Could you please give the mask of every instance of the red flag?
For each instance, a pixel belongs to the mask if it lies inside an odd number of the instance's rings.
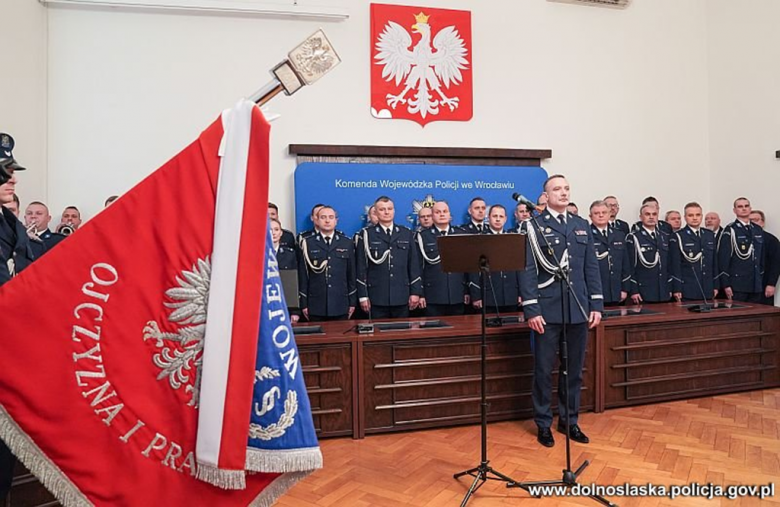
[[[410,6],[371,4],[371,112],[374,117],[412,120],[424,126],[432,121],[469,121],[473,112],[471,12]]]
[[[251,405],[260,304],[268,186],[268,124],[253,104],[246,150],[236,158],[246,164],[244,186],[240,195],[216,195],[227,174],[224,167],[231,156],[230,132],[223,141],[225,117],[215,122],[192,144],[0,290],[0,308],[13,318],[3,320],[3,351],[0,355],[0,435],[13,451],[63,504],[140,505],[245,505],[255,500],[268,502],[283,491],[290,481],[276,481],[278,474],[248,474],[244,490],[224,490],[196,479],[195,441],[199,431],[199,374],[205,334],[221,333],[223,369],[207,386],[210,390],[223,374],[216,455],[220,468],[243,470]],[[212,310],[208,284],[232,287],[226,328],[215,328],[209,313],[209,331],[205,322],[205,306]],[[218,253],[214,232],[216,215],[236,216],[236,210],[218,211],[219,206],[232,208],[239,201],[238,242]],[[208,355],[213,342],[206,341],[207,364],[220,354]],[[233,278],[226,286],[211,270],[222,270],[221,280]],[[224,142],[225,158],[220,159],[220,145]]]

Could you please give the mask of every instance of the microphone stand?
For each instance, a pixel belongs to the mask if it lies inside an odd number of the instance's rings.
[[[690,266],[699,289],[703,298],[703,305],[695,305],[688,308],[688,311],[692,312],[703,313],[710,312],[714,307],[708,303],[706,294],[700,281],[695,269],[695,267],[691,262]],[[704,257],[704,252],[702,248],[702,256],[700,265],[703,267]]]
[[[572,288],[569,269],[563,267],[547,238],[543,235],[543,230],[538,221],[536,216],[532,214],[531,218],[536,228],[538,235],[542,237],[550,255],[553,259],[556,270],[554,275],[558,280],[561,293],[561,312],[563,324],[560,344],[561,364],[558,375],[565,375],[563,383],[567,417],[566,418],[565,429],[566,445],[565,443],[566,468],[562,470],[562,478],[558,480],[523,482],[510,482],[506,487],[518,487],[530,492],[530,487],[545,486],[562,486],[570,488],[577,484],[577,479],[590,464],[589,460],[585,460],[574,472],[571,467],[571,444],[570,431],[571,399],[569,391],[569,371],[568,348],[567,326],[570,320],[568,311],[569,295],[573,297],[578,309],[588,322],[588,316]],[[591,494],[587,496],[605,506],[616,506],[601,495]],[[535,496],[541,499],[541,494]]]
[[[517,484],[513,479],[497,471],[489,465],[487,453],[487,412],[488,408],[487,395],[487,358],[486,317],[486,290],[485,281],[491,275],[488,260],[483,254],[479,259],[480,271],[480,281],[482,302],[481,311],[481,428],[481,460],[479,466],[454,474],[455,480],[465,475],[473,476],[474,480],[471,485],[461,503],[461,507],[465,507],[472,495],[488,480],[504,481],[508,485]],[[489,477],[491,473],[496,477]]]

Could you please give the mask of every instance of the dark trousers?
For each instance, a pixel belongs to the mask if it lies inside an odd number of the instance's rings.
[[[449,305],[429,304],[426,306],[424,315],[427,317],[459,315],[463,315],[465,310],[464,306],[461,302],[460,304]]]
[[[320,316],[309,314],[309,322],[323,322],[330,321],[347,320],[349,315],[345,314],[336,316]]]
[[[534,419],[538,427],[547,428],[551,427],[553,418],[551,405],[552,399],[552,373],[555,359],[559,354],[564,324],[546,324],[544,334],[533,333],[534,347],[534,369],[532,397],[534,408]],[[562,374],[563,366],[562,358],[559,369],[558,382],[558,400],[559,424],[565,424],[567,417],[570,425],[577,424],[580,404],[580,394],[587,341],[587,323],[567,325],[568,354],[570,373],[568,377],[568,391],[570,395],[570,400],[568,406],[564,396],[566,391],[564,383],[567,376]],[[567,406],[571,407],[570,416],[567,411]]]
[[[732,300],[737,301],[758,304],[764,304],[764,293],[743,292],[739,292],[735,291],[734,290]]]
[[[0,505],[5,505],[6,499],[10,490],[13,476],[13,470],[16,462],[16,458],[2,440],[0,440]]]
[[[370,314],[373,319],[398,318],[409,318],[409,310],[408,305],[390,306],[384,306],[372,305]]]

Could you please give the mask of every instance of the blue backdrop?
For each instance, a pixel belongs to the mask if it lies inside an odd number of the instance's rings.
[[[350,236],[367,224],[367,210],[379,196],[386,195],[395,202],[395,223],[412,228],[416,226],[416,212],[426,200],[445,200],[449,203],[454,225],[460,225],[468,220],[467,210],[469,201],[476,196],[484,198],[488,206],[502,203],[508,210],[508,225],[514,226],[513,214],[515,203],[511,196],[516,192],[535,200],[542,191],[542,185],[548,174],[541,167],[396,164],[364,164],[308,162],[299,165],[295,172],[295,204],[296,230],[300,232],[311,228],[310,211],[315,204],[322,203],[334,206],[339,217],[337,228]]]

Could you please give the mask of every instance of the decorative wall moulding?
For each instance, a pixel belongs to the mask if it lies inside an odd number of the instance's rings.
[[[631,0],[547,0],[553,2],[575,4],[595,6],[615,8],[624,9],[630,4]]]
[[[107,8],[114,8],[128,10],[158,10],[241,15],[239,14],[317,18],[335,20],[344,20],[349,18],[349,11],[344,0],[281,0],[277,1],[261,0],[38,0],[45,6],[96,7]]]

